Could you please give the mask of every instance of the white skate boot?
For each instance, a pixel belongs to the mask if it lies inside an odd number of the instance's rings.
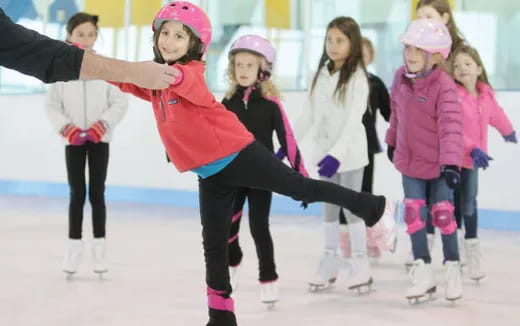
[[[385,251],[395,252],[396,247],[397,243],[397,221],[399,212],[400,202],[398,201],[394,202],[386,200],[385,210],[382,216],[378,222],[374,225],[371,228],[374,233],[374,240],[380,250]]]
[[[371,274],[370,266],[368,257],[365,253],[361,255],[353,253],[352,257],[349,271],[347,279],[347,290],[356,290],[358,294],[365,294],[371,292],[371,287],[373,280]]]
[[[315,274],[312,279],[309,283],[309,292],[316,292],[320,290],[325,289],[332,285],[336,280],[338,272],[339,267],[339,263],[338,258],[335,251],[331,250],[326,250],[320,261],[318,268]]]
[[[461,298],[462,298],[462,276],[460,262],[458,261],[446,261],[444,266],[445,270],[446,287],[445,291],[445,295],[446,299],[452,302]]]
[[[241,267],[241,264],[238,265],[229,267],[230,282],[232,289],[233,293],[234,292],[237,290],[238,286],[238,277],[239,271]]]
[[[262,303],[267,304],[269,309],[273,308],[275,303],[279,300],[279,295],[278,284],[277,280],[272,281],[263,283],[260,284],[260,299]]]
[[[467,262],[467,256],[465,248],[464,233],[464,231],[460,229],[457,229],[457,235],[459,254],[459,258],[461,266],[465,266]]]
[[[468,267],[469,271],[469,277],[473,280],[477,281],[477,283],[483,278],[485,277],[485,273],[481,270],[480,263],[480,257],[479,240],[476,238],[470,239],[465,240],[465,246],[466,250]]]
[[[432,295],[436,292],[436,287],[435,282],[433,276],[433,272],[431,264],[425,264],[422,259],[417,259],[419,260],[415,260],[410,272],[410,274],[412,281],[412,285],[407,289],[406,296],[410,304],[419,303],[420,299],[428,295],[428,299],[432,299]]]
[[[67,278],[72,280],[72,277],[77,271],[82,258],[83,243],[81,239],[68,239],[67,251],[64,260],[62,268],[63,272],[68,273]]]
[[[92,241],[92,249],[93,271],[98,274],[101,279],[103,275],[103,273],[109,272],[108,271],[105,260],[106,243],[105,238],[94,238]]]

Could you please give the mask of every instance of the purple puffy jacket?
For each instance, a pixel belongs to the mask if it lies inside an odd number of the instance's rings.
[[[390,125],[385,140],[388,145],[395,147],[393,162],[397,169],[406,176],[419,179],[432,179],[440,176],[440,166],[449,165],[461,166],[463,154],[463,130],[461,108],[458,99],[456,85],[450,76],[440,68],[436,68],[426,77],[413,80],[405,76],[405,67],[403,66],[396,72],[391,92],[391,98],[392,108]]]

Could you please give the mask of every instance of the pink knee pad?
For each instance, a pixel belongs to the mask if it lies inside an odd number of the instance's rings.
[[[228,298],[221,296],[227,292],[225,291],[221,291],[215,290],[209,287],[207,287],[208,305],[208,307],[216,310],[220,310],[234,312],[234,303],[233,298],[229,297]]]
[[[441,233],[445,235],[451,234],[456,231],[457,225],[453,214],[454,210],[454,206],[448,201],[446,200],[434,204],[431,209],[432,223],[435,227],[439,228]]]
[[[404,219],[407,225],[407,233],[411,235],[425,227],[425,223],[421,220],[421,208],[425,206],[425,200],[421,199],[408,199],[408,198],[404,200],[405,210]]]

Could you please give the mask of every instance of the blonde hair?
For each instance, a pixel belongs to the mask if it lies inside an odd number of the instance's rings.
[[[373,61],[375,56],[375,52],[372,41],[366,37],[362,37],[362,45],[366,46],[370,54],[371,61]]]
[[[236,92],[239,84],[236,79],[235,72],[235,55],[241,51],[237,51],[231,56],[228,64],[227,73],[227,77],[229,81],[230,86],[227,91],[225,97],[227,99],[231,98]],[[256,83],[260,89],[261,93],[263,97],[273,97],[280,98],[280,93],[278,89],[275,85],[270,78],[261,82],[257,81]],[[260,64],[264,58],[257,54],[253,53],[249,51],[244,51],[246,52],[254,54],[257,58]]]

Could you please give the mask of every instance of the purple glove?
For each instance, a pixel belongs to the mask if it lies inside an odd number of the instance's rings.
[[[516,132],[514,130],[511,134],[504,136],[503,137],[506,142],[511,142],[516,144],[517,142]]]
[[[320,176],[323,176],[329,178],[334,175],[337,171],[340,164],[340,163],[337,159],[330,155],[326,155],[318,164],[319,170],[318,172]]]
[[[475,147],[471,152],[470,155],[473,161],[473,166],[476,168],[481,168],[486,169],[489,165],[489,161],[493,159],[489,156],[479,148]]]
[[[276,153],[275,152],[275,156],[280,160],[283,160],[286,156],[286,154],[283,148],[284,147],[280,147]]]
[[[460,171],[459,167],[452,165],[441,166],[441,176],[445,179],[447,184],[451,189],[455,189],[457,187],[460,182]]]

